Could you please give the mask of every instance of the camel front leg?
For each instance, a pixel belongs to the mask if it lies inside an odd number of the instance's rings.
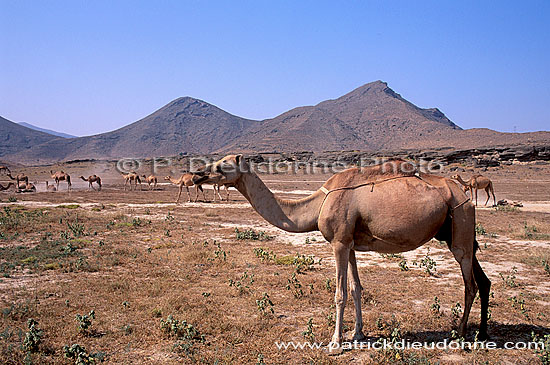
[[[460,265],[465,288],[464,311],[458,330],[459,336],[465,337],[467,329],[467,325],[469,316],[474,299],[478,289],[474,277],[475,247],[475,208],[470,204],[465,204],[461,207],[454,210],[452,224],[452,238],[451,251],[455,259]]]
[[[177,198],[175,203],[178,204],[179,202],[179,201],[181,194],[182,190],[182,186],[180,184],[179,188]]]
[[[220,185],[215,185],[215,194],[216,192],[220,202],[223,200],[220,194]]]
[[[361,306],[361,300],[362,288],[357,267],[355,252],[354,250],[351,250],[349,256],[349,271],[351,275],[350,280],[350,289],[352,297],[354,302],[355,312],[355,328],[354,335],[351,341],[360,341],[365,339],[365,335],[363,333],[363,324]]]
[[[191,198],[190,191],[188,186],[185,186],[187,192],[188,198],[188,202],[191,202]]]
[[[478,189],[476,188],[474,188],[475,192],[475,204],[477,207],[478,203]]]
[[[332,242],[336,265],[336,289],[335,294],[336,316],[335,332],[334,332],[331,343],[331,349],[334,348],[339,349],[342,343],[343,333],[343,318],[345,306],[347,299],[347,271],[350,254],[350,250],[348,246],[341,242]]]
[[[489,188],[488,188],[486,189],[485,189],[487,197],[487,199],[484,205],[486,206],[490,198],[489,192]]]

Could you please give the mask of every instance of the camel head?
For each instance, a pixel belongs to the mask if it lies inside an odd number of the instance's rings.
[[[461,177],[457,174],[454,175],[452,175],[451,178],[457,180]]]
[[[250,167],[241,153],[236,155],[229,155],[214,163],[211,168],[212,173],[220,174],[224,176],[220,181],[220,183],[225,184],[233,184],[237,182],[244,173],[250,172]]]
[[[164,180],[169,181],[170,181],[171,177],[170,175],[167,176],[166,177],[165,175]]]

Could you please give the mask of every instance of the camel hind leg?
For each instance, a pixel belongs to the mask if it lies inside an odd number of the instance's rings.
[[[488,338],[487,328],[489,299],[490,292],[491,282],[483,271],[474,253],[473,262],[473,272],[475,280],[479,289],[480,296],[481,302],[481,317],[479,330],[478,339],[482,341]],[[477,247],[477,240],[476,245]]]
[[[486,201],[484,205],[486,206],[490,198],[490,192],[492,191],[492,187],[490,183],[485,189],[485,190],[487,197]],[[493,194],[493,199],[494,197],[494,192]],[[495,203],[496,205],[496,200]]]
[[[452,212],[452,241],[450,245],[451,252],[460,266],[465,287],[464,312],[458,330],[459,336],[464,337],[466,334],[468,320],[471,309],[477,290],[477,286],[474,277],[475,244],[475,209],[472,205],[467,203]]]
[[[459,328],[462,332],[462,336],[465,334],[468,316],[478,287],[479,287],[481,303],[481,318],[478,339],[481,340],[488,338],[487,331],[488,308],[489,302],[489,295],[491,283],[483,271],[475,255],[475,252],[478,246],[477,241],[471,239],[475,236],[474,224],[472,222],[473,213],[475,208],[469,202],[468,213],[468,217],[460,210],[453,212],[454,218],[449,214],[443,225],[440,229],[435,238],[441,241],[445,241],[461,267],[462,272],[465,285],[465,301],[464,316]]]

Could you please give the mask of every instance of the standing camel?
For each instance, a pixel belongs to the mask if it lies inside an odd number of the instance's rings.
[[[0,173],[3,172],[5,172],[7,174],[11,174],[11,173],[10,169],[6,166],[0,166]]]
[[[0,184],[0,191],[8,190],[11,187],[15,185],[13,182],[9,182],[6,187],[5,187]]]
[[[59,190],[59,182],[62,181],[66,181],[68,185],[68,186],[67,190],[70,191],[72,186],[71,181],[70,175],[69,175],[63,171],[57,171],[54,173],[51,169],[50,174],[51,172],[51,178],[55,180],[56,184],[56,189]]]
[[[125,180],[124,186],[124,190],[126,190],[126,185],[129,183],[130,192],[132,189],[132,181],[134,184],[134,191],[135,189],[136,191],[138,182],[140,186],[140,190],[142,190],[142,187],[140,178],[138,174],[134,171],[133,171],[126,174],[122,174],[122,175]]]
[[[142,175],[143,178],[146,183],[148,184],[149,190],[151,190],[151,185],[153,185],[152,190],[155,190],[157,185],[158,181],[157,177],[155,175],[151,175],[147,176],[146,175]]]
[[[488,205],[487,204],[490,198],[490,193],[492,194],[495,206],[496,204],[496,198],[494,192],[493,185],[492,181],[488,178],[479,174],[472,176],[468,181],[464,181],[459,174],[457,174],[452,176],[452,178],[458,181],[463,187],[464,192],[471,191],[471,196],[475,195],[475,205],[477,206],[478,189],[483,189],[486,191],[487,199],[484,205]]]
[[[475,208],[460,187],[450,179],[428,174],[418,174],[410,163],[401,160],[389,161],[383,164],[366,168],[351,168],[334,175],[318,190],[310,196],[297,200],[287,200],[276,197],[253,171],[241,155],[228,155],[214,164],[213,171],[224,175],[223,183],[233,183],[259,214],[270,223],[281,229],[291,232],[306,232],[319,230],[332,246],[336,264],[336,323],[330,349],[341,350],[344,308],[347,300],[348,269],[351,274],[350,286],[355,308],[355,329],[353,340],[364,340],[361,306],[361,287],[356,262],[355,251],[373,251],[383,253],[396,253],[416,249],[434,237],[447,243],[453,255],[460,265],[465,286],[465,298],[464,313],[458,329],[459,336],[465,336],[471,308],[479,286],[481,302],[481,320],[478,339],[487,339],[487,319],[490,283],[474,254],[478,246],[475,237]]]
[[[57,188],[53,185],[49,185],[49,182],[47,181],[45,182],[46,186],[46,191],[53,192],[57,191]]]
[[[202,181],[208,180],[208,176],[202,176],[196,175],[192,173],[186,172],[178,179],[174,179],[169,175],[164,178],[164,180],[170,181],[172,184],[177,185],[179,189],[176,201],[175,203],[178,204],[181,194],[183,187],[185,186],[188,196],[188,202],[191,202],[191,197],[189,189],[190,186],[195,186],[196,190],[196,196],[194,202],[197,202],[199,193],[199,189],[203,195],[203,199],[206,201],[205,193],[202,187]]]
[[[98,191],[100,191],[102,186],[100,177],[94,174],[95,175],[91,175],[87,178],[85,178],[82,176],[78,177],[81,178],[83,180],[88,182],[89,184],[89,188],[96,190],[91,183],[96,182],[98,186]]]
[[[230,193],[228,187],[234,185],[219,182],[223,179],[223,176],[214,172],[212,169],[215,164],[207,164],[206,166],[199,168],[195,175],[204,176],[208,173],[210,178],[201,184],[212,184],[214,191],[214,203],[217,195],[221,202],[223,199],[220,194],[220,189],[223,185],[226,193],[226,200],[229,201],[229,195]]]
[[[20,182],[25,182],[27,185],[28,183],[28,176],[27,176],[24,174],[17,174],[14,178],[11,174],[11,172],[6,175],[12,180],[16,180],[16,186],[19,186]]]

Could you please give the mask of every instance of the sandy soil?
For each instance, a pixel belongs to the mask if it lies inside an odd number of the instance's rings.
[[[104,173],[103,191],[89,191],[86,182],[73,178],[73,191],[67,192],[63,182],[59,192],[42,192],[50,167],[29,168],[28,174],[40,192],[31,194],[0,193],[1,270],[4,276],[0,282],[0,306],[3,310],[0,332],[2,336],[0,359],[5,363],[21,363],[26,357],[21,345],[27,318],[36,318],[44,332],[40,352],[28,356],[38,363],[71,363],[63,357],[63,346],[79,342],[91,353],[100,352],[108,363],[260,363],[261,358],[266,363],[380,363],[395,355],[392,362],[412,363],[415,356],[426,363],[531,363],[539,360],[533,350],[503,350],[504,341],[530,340],[532,331],[540,335],[550,333],[550,274],[542,264],[550,261],[550,165],[519,165],[481,171],[493,180],[498,200],[521,201],[523,208],[504,210],[480,206],[477,211],[480,263],[493,283],[489,331],[498,349],[478,351],[446,350],[408,350],[398,355],[372,350],[351,350],[338,357],[329,357],[324,350],[277,350],[274,341],[306,341],[307,322],[312,317],[314,341],[328,343],[333,330],[334,260],[330,246],[319,232],[294,234],[269,226],[239,193],[232,189],[229,202],[173,203],[178,190],[170,184],[159,184],[156,191],[123,191],[123,182],[109,164],[64,166],[74,176]],[[379,339],[398,326],[404,339],[434,341],[450,337],[454,320],[452,308],[463,301],[463,286],[459,268],[446,246],[433,239],[421,248],[398,255],[382,255],[370,252],[357,254],[363,288],[363,311],[367,335]],[[317,190],[331,174],[280,174],[260,176],[274,192],[288,198],[300,198]],[[205,342],[164,333],[159,322],[171,315],[192,325],[204,334]],[[291,260],[298,254],[314,257],[314,264],[296,275],[303,295],[294,295],[296,287],[288,288],[296,269]],[[97,314],[90,333],[78,332],[75,315],[87,313],[93,308]],[[265,241],[237,239],[234,229],[263,231],[273,238]],[[273,313],[262,314],[258,302],[266,292],[273,304]],[[479,301],[475,302],[470,321],[470,340],[479,321]],[[350,301],[344,316],[348,337],[353,327],[353,308]],[[277,257],[261,260],[254,250],[261,248]],[[422,263],[427,257],[436,264],[429,274]],[[441,306],[436,314],[432,309],[436,297]],[[207,197],[212,200],[213,190],[207,189]],[[467,177],[474,169],[461,173]]]

